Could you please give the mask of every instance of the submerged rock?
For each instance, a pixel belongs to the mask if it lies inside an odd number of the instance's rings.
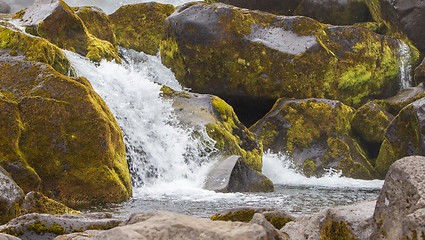
[[[373,217],[374,223],[374,229],[370,239],[421,239],[425,234],[425,178],[425,157],[419,156],[411,156],[396,161],[390,168],[386,176],[384,185],[379,195]]]
[[[287,152],[294,161],[295,165],[304,172],[305,176],[310,176],[321,175],[325,169],[331,168],[341,170],[343,175],[355,178],[372,179],[375,174],[363,151],[354,139],[350,138],[350,122],[354,113],[353,109],[338,101],[322,99],[305,99],[301,100],[285,99],[279,99],[271,111],[254,125],[249,129],[256,134],[263,144],[265,149],[269,149],[275,152]]]
[[[424,114],[425,110],[425,98],[421,98],[402,109],[393,121],[389,125],[385,133],[384,141],[382,143],[378,157],[376,161],[376,169],[381,176],[385,176],[391,164],[393,164],[396,160],[407,156],[418,155],[425,156],[425,141],[424,130],[425,118]]]
[[[24,193],[20,187],[15,183],[7,172],[0,166],[0,224],[6,223],[7,221],[20,215],[21,211],[21,206],[23,202]]]
[[[351,25],[355,23],[366,22],[370,21],[372,17],[366,4],[365,0],[323,0],[319,1],[315,0],[303,0],[300,4],[295,11],[293,15],[300,15],[310,17],[320,22],[329,24],[338,25]]]
[[[102,40],[89,33],[89,32],[83,22],[63,0],[36,0],[32,6],[28,8],[22,16],[22,21],[26,26],[26,31],[34,35],[42,37],[61,48],[75,52],[88,58],[93,61],[99,61],[103,59],[120,61],[118,54],[118,48],[114,46],[108,41]]]
[[[59,235],[68,234],[74,232],[81,232],[93,229],[100,230],[105,230],[113,228],[119,225],[122,221],[122,220],[114,218],[109,214],[101,213],[78,215],[70,215],[56,216],[45,214],[32,213],[15,218],[5,225],[0,226],[0,232],[1,232],[16,236],[24,240],[31,240],[35,239],[40,240],[47,240],[52,239]]]
[[[208,239],[238,239],[242,240],[255,239],[261,240],[272,239],[268,236],[275,236],[275,229],[271,229],[257,224],[251,223],[212,221],[208,219],[197,218],[185,215],[164,211],[158,211],[151,213],[143,213],[133,214],[128,221],[121,226],[105,231],[89,231],[61,236],[55,239],[67,240],[100,239],[119,239],[123,240],[138,239],[185,239],[189,240]]]
[[[2,80],[0,84],[0,107],[4,107],[0,113],[1,123],[8,123],[1,129],[0,163],[24,191],[38,190],[47,196],[65,202],[115,202],[128,199],[131,195],[130,177],[125,155],[125,150],[122,133],[114,117],[102,99],[95,93],[90,84],[85,78],[68,78],[58,73],[48,65],[44,64],[19,60],[0,60],[0,76]]]
[[[308,98],[312,97],[337,99],[350,106],[358,107],[370,99],[395,95],[399,88],[399,45],[397,40],[380,35],[365,29],[348,26],[334,26],[324,25],[310,18],[297,16],[291,17],[278,16],[256,11],[251,11],[222,4],[191,3],[181,7],[165,20],[165,31],[161,46],[161,55],[164,65],[171,68],[180,83],[196,92],[214,94],[231,103],[235,109],[239,109],[238,101],[250,101],[251,105],[257,105],[260,100],[276,100],[281,97]],[[251,111],[249,106],[242,111]]]
[[[140,52],[144,52],[151,55],[157,54],[159,49],[159,43],[162,37],[164,26],[164,22],[167,17],[172,14],[175,7],[169,4],[164,4],[151,2],[149,3],[142,3],[122,6],[119,9],[109,16],[119,45],[125,48],[133,49]]]

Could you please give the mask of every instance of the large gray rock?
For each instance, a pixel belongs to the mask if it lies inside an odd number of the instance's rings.
[[[403,239],[422,239],[425,234],[425,173],[425,157],[419,156],[410,156],[396,161],[390,168],[386,176],[384,185],[378,198],[373,216],[374,224],[374,229],[370,239],[384,239],[388,240]]]
[[[330,208],[324,210],[318,213],[299,217],[296,221],[288,223],[280,230],[292,240],[298,240],[341,239],[359,239],[363,240],[372,239],[370,236],[372,229],[371,221],[376,201],[375,199],[370,199],[353,205]]]
[[[40,240],[45,240],[52,239],[59,235],[75,232],[80,232],[92,229],[101,229],[106,230],[118,226],[122,221],[121,219],[113,218],[110,214],[102,213],[79,215],[66,215],[58,216],[43,214],[32,213],[21,216],[12,220],[7,224],[0,226],[0,232],[3,232],[15,235],[24,240],[31,240],[35,239]]]
[[[4,0],[0,0],[0,13],[10,13],[11,9],[10,5],[6,2]]]
[[[0,166],[0,224],[4,223],[20,214],[21,207],[24,198],[24,194],[21,188],[15,183],[7,172]]]
[[[159,211],[157,212],[144,214],[142,213],[132,215],[128,221],[121,226],[105,231],[91,231],[61,236],[56,238],[56,240],[84,240],[89,239],[94,240],[98,239],[107,240],[118,239],[122,240],[149,239],[174,239],[179,240],[184,239],[188,240],[209,239],[232,239],[247,240],[256,239],[260,240],[273,239],[280,239],[278,238],[269,238],[274,234],[267,231],[273,231],[273,229],[265,228],[264,226],[252,223],[213,221],[165,211]]]

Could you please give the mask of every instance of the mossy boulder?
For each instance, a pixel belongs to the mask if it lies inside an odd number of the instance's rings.
[[[32,37],[16,29],[0,26],[0,56],[17,57],[24,56],[25,60],[46,63],[50,65],[57,71],[63,74],[66,74],[70,72],[70,64],[68,60],[60,48],[52,44],[48,41],[44,39],[36,37]]]
[[[330,0],[324,0],[320,1],[314,0],[303,0],[300,4],[296,10],[295,9],[294,15],[300,15],[310,17],[320,22],[325,23],[336,25],[351,25],[355,23],[363,22],[367,22],[373,19],[366,4],[365,0],[350,0],[346,1]]]
[[[109,42],[116,47],[117,43],[116,38],[111,25],[110,21],[108,17],[100,8],[89,6],[85,7],[78,7],[73,9],[78,16],[84,23],[86,27],[88,32],[100,40],[104,40]]]
[[[294,161],[295,165],[307,175],[321,175],[325,169],[331,168],[341,170],[343,175],[355,178],[370,179],[374,177],[374,171],[367,159],[364,152],[354,139],[350,137],[350,133],[351,127],[350,122],[354,114],[354,110],[338,101],[322,99],[305,99],[301,100],[283,99],[279,99],[269,113],[249,129],[256,134],[266,150],[267,148],[274,152],[287,152]]]
[[[367,150],[368,155],[373,158],[376,158],[379,152],[379,149],[384,137],[385,131],[389,124],[393,120],[394,116],[390,114],[382,108],[383,107],[376,102],[372,101],[357,109],[351,122],[352,131],[355,136],[359,139],[362,147]]]
[[[421,64],[415,68],[414,77],[415,81],[418,83],[424,83],[425,81],[425,59],[424,57]]]
[[[9,220],[18,216],[21,214],[21,206],[23,202],[24,193],[20,187],[15,183],[7,172],[0,166],[0,224],[3,224],[9,221]]]
[[[409,38],[420,51],[425,52],[425,26],[422,24],[425,19],[425,6],[422,0],[400,0],[396,1],[380,0],[365,0],[375,21],[382,23],[392,32],[396,34],[405,35]]]
[[[6,108],[0,113],[10,124],[8,128],[0,128],[3,132],[0,145],[0,163],[11,174],[13,179],[26,191],[37,190],[37,179],[40,186],[40,191],[47,196],[63,202],[116,202],[128,199],[131,195],[131,183],[125,155],[125,149],[122,133],[115,119],[102,99],[95,93],[90,84],[85,78],[69,78],[60,74],[48,65],[44,64],[19,60],[0,60],[1,95]],[[23,173],[34,177],[26,177]]]
[[[425,112],[425,98],[422,98],[404,107],[389,125],[385,133],[384,141],[382,143],[378,157],[376,161],[376,168],[381,177],[384,178],[391,164],[403,157],[415,155],[425,156],[425,117],[423,113]]]
[[[35,213],[43,213],[55,215],[76,214],[81,214],[81,212],[75,210],[68,207],[63,204],[56,201],[52,199],[48,198],[41,193],[35,191],[31,191],[26,195],[22,205],[22,214]]]
[[[422,98],[425,97],[425,88],[423,83],[420,83],[419,85],[415,87],[411,87],[404,89],[397,93],[398,94],[389,98],[380,100],[376,100],[375,102],[381,105],[386,111],[395,116],[405,107],[413,102]]]
[[[259,10],[279,15],[285,15],[290,16],[294,14],[294,12],[302,1],[303,0],[265,0],[261,1],[255,0],[206,0],[206,2],[211,3],[217,3],[219,2],[232,5],[243,8],[247,8],[253,10]]]
[[[348,26],[331,26],[322,24],[310,18],[298,16],[290,17],[281,16],[238,8],[222,4],[193,3],[182,6],[166,19],[164,36],[161,45],[162,62],[173,71],[180,83],[196,92],[214,94],[229,102],[236,110],[238,114],[242,111],[250,112],[251,107],[239,108],[238,101],[249,101],[248,106],[253,106],[264,100],[276,101],[280,97],[337,99],[350,106],[359,107],[370,99],[389,97],[396,94],[399,88],[398,76],[400,71],[399,44],[397,40],[380,35],[365,29]]]
[[[49,1],[41,0],[37,0],[33,5],[26,10],[22,17],[23,24],[26,26],[26,31],[34,35],[39,36],[48,40],[59,47],[67,50],[75,52],[88,58],[93,61],[100,61],[101,59],[121,61],[118,55],[118,48],[109,42],[98,38],[91,34],[79,16],[62,0]]]
[[[157,54],[159,49],[159,43],[162,37],[164,26],[164,22],[167,17],[173,13],[175,9],[173,5],[150,2],[151,3],[143,3],[123,6],[109,16],[112,23],[113,29],[117,38],[118,45],[127,48],[133,49],[140,52],[144,52],[151,55]]]

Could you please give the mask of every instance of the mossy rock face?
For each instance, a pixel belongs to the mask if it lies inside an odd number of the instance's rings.
[[[0,56],[17,57],[24,56],[26,60],[39,62],[46,63],[50,65],[57,71],[63,74],[67,74],[70,70],[70,64],[68,60],[60,48],[46,40],[41,38],[32,37],[25,34],[16,29],[0,26]]]
[[[417,83],[421,83],[425,82],[425,57],[422,61],[422,63],[417,67],[416,67],[414,75],[415,80]]]
[[[425,156],[425,117],[423,113],[425,112],[425,98],[421,98],[402,109],[393,121],[389,125],[385,133],[385,137],[380,150],[379,155],[376,161],[376,168],[381,177],[384,178],[391,164],[398,159],[408,156],[416,155]]]
[[[41,180],[41,192],[47,196],[65,202],[116,202],[128,199],[131,194],[130,177],[126,160],[122,133],[115,119],[102,99],[96,94],[87,80],[83,78],[68,78],[58,73],[48,65],[39,63],[14,60],[1,60],[0,64],[1,92],[4,98],[17,106],[13,113],[11,121],[16,129],[14,134],[8,134],[11,130],[6,130],[6,134],[2,134],[1,155],[6,155],[12,152],[12,157],[1,159],[2,165],[17,162],[26,167],[35,170],[36,174]],[[29,178],[20,178],[12,173],[15,181],[21,186],[31,186],[33,179]]]
[[[66,3],[62,0],[56,0],[52,2],[48,1],[38,0],[31,7],[27,9],[22,17],[22,21],[26,27],[26,31],[31,34],[44,38],[61,48],[75,52],[88,58],[93,61],[98,61],[105,59],[109,61],[112,60],[120,61],[118,54],[118,48],[109,42],[98,38],[91,34],[82,21]],[[43,12],[39,10],[43,8]]]
[[[425,53],[425,28],[422,23],[424,19],[425,7],[422,1],[423,0],[401,1],[373,0],[365,0],[375,21],[383,23],[393,32],[398,32],[408,37],[421,52]]]
[[[96,37],[96,38],[110,42],[113,46],[117,46],[116,38],[114,32],[112,31],[112,27],[110,21],[108,17],[100,8],[94,7],[89,6],[87,7],[80,7],[74,8],[75,12],[80,18],[84,23],[89,33]]]
[[[243,8],[247,8],[253,10],[259,10],[279,15],[283,15],[292,16],[297,8],[303,0],[265,0],[261,1],[253,0],[206,0],[206,2],[211,3],[217,3],[219,2],[232,5]]]
[[[5,223],[21,214],[21,206],[23,202],[24,193],[20,187],[15,183],[7,172],[0,166],[0,225]]]
[[[320,22],[329,24],[338,25],[350,25],[361,22],[366,22],[372,20],[372,17],[366,4],[365,0],[353,0],[343,1],[327,0],[323,1],[309,0],[303,0],[300,4],[296,10],[295,9],[294,15],[300,15],[310,17]]]
[[[385,131],[391,121],[395,117],[386,111],[376,102],[371,101],[361,107],[362,108],[357,109],[351,122],[352,131],[355,136],[359,139],[362,146],[366,149],[370,157],[376,158],[378,154],[380,146],[382,142],[384,137]]]
[[[138,51],[153,55],[157,54],[159,47],[159,43],[162,37],[164,26],[164,20],[175,11],[174,6],[167,4],[163,4],[151,2],[152,3],[143,3],[123,6],[109,16],[112,23],[113,29],[117,38],[118,45]]]
[[[294,217],[284,212],[280,211],[276,211],[272,209],[262,208],[236,208],[238,209],[233,209],[221,212],[210,217],[211,220],[216,221],[229,221],[236,222],[234,221],[242,222],[246,222],[246,223],[250,222],[254,215],[254,214],[259,213],[263,214],[266,219],[277,229],[281,229],[285,224],[289,222],[294,221]]]
[[[275,152],[286,152],[293,158],[295,165],[299,167],[307,176],[317,175],[321,175],[325,169],[331,168],[341,170],[343,175],[356,178],[368,179],[373,178],[374,172],[363,151],[356,141],[350,137],[350,133],[351,127],[350,122],[354,113],[353,109],[338,101],[322,99],[307,99],[301,100],[279,99],[269,113],[249,129],[256,134],[266,150],[267,148]]]
[[[425,97],[425,88],[422,82],[417,86],[404,89],[399,92],[394,96],[386,99],[380,100],[376,100],[375,102],[382,106],[385,110],[386,111],[395,116],[405,107],[413,102],[422,98]]]
[[[354,240],[356,239],[351,232],[344,221],[338,221],[331,218],[326,219],[324,222],[322,227],[321,225],[320,240]]]
[[[48,198],[41,193],[33,191],[27,194],[22,205],[22,214],[33,213],[43,213],[55,215],[76,214],[81,214],[81,212],[75,210],[68,207],[63,204],[56,201]]]
[[[212,93],[232,103],[236,99],[250,100],[254,106],[259,98],[276,100],[281,97],[293,97],[298,99],[315,97],[320,98],[337,99],[350,106],[359,107],[370,99],[395,95],[398,90],[399,61],[398,42],[393,39],[377,34],[365,29],[346,26],[340,27],[324,25],[310,18],[297,16],[291,17],[278,16],[261,12],[251,11],[222,4],[197,3],[184,5],[165,21],[165,31],[161,46],[161,55],[163,63],[172,69],[180,83],[196,92]],[[239,108],[234,103],[232,107]]]

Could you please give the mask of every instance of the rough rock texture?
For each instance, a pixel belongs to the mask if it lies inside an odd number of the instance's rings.
[[[384,140],[381,146],[379,154],[376,163],[376,168],[381,177],[384,177],[388,170],[391,164],[395,162],[396,160],[406,156],[417,155],[425,156],[425,98],[421,98],[402,109],[396,117],[390,124],[386,130]]]
[[[8,173],[0,166],[0,224],[6,223],[6,222],[20,214],[21,207],[23,200],[24,195],[23,191],[19,187],[12,179]]]
[[[281,15],[285,15],[289,16],[294,14],[294,12],[299,5],[303,0],[265,0],[261,1],[255,0],[206,0],[206,2],[213,3],[221,2],[243,8],[247,8],[253,10],[259,10],[275,14]]]
[[[378,155],[381,143],[382,143],[386,129],[394,117],[386,111],[375,101],[371,101],[361,107],[357,109],[351,122],[352,132],[360,141],[361,146],[367,151],[368,155],[372,158],[376,158]]]
[[[256,11],[251,11],[222,4],[193,3],[182,6],[166,19],[164,36],[161,42],[161,55],[164,65],[171,68],[180,83],[196,92],[214,94],[226,100],[239,112],[238,102],[243,100],[251,103],[244,111],[250,111],[252,105],[261,105],[262,100],[276,100],[280,97],[308,98],[312,97],[333,99],[337,99],[348,105],[358,107],[370,99],[395,95],[399,87],[399,46],[398,41],[372,32],[362,28],[324,25],[310,18],[297,16],[291,17],[278,16]]]
[[[384,185],[377,200],[375,211],[373,216],[374,224],[374,230],[370,239],[385,239],[389,240],[402,239],[422,239],[425,235],[425,212],[425,158],[421,156],[410,156],[396,161],[390,168],[386,176]]]
[[[151,2],[149,3],[143,3],[123,6],[109,16],[119,45],[123,47],[133,49],[137,51],[153,55],[157,54],[159,49],[159,43],[162,37],[164,26],[164,21],[168,16],[172,14],[175,8],[171,5]]]
[[[310,17],[320,22],[329,24],[338,25],[351,25],[355,23],[371,21],[372,17],[366,4],[365,0],[303,0],[300,4],[296,10],[295,9],[294,15],[300,15]]]
[[[235,208],[237,209],[232,209],[220,212],[210,217],[210,219],[214,221],[231,221],[246,222],[250,222],[257,213],[261,213],[265,219],[271,223],[276,229],[280,229],[287,223],[294,220],[295,218],[287,213],[271,209],[263,208]]]
[[[70,215],[56,216],[45,214],[32,213],[21,216],[12,220],[7,224],[0,226],[0,232],[1,232],[16,236],[24,240],[45,240],[52,239],[59,235],[75,232],[82,232],[86,230],[96,229],[97,230],[106,230],[118,226],[122,221],[122,220],[114,218],[109,214],[104,213],[100,213],[80,215]]]
[[[4,0],[0,0],[0,13],[10,13],[11,9],[10,5],[6,2]]]
[[[371,200],[367,200],[353,205],[329,208],[315,214],[301,216],[294,221],[286,224],[280,231],[286,234],[290,240],[302,240],[306,239],[310,240],[327,239],[359,239],[363,240],[374,239],[370,237],[372,230],[372,216],[376,201],[375,199]]]
[[[10,58],[14,57],[19,59],[23,58],[29,61],[35,61],[49,64],[57,71],[63,74],[67,74],[70,70],[70,63],[62,51],[62,50],[45,39],[29,36],[17,29],[0,26],[0,58]]]
[[[100,8],[94,7],[77,7],[79,8],[74,8],[75,12],[80,18],[84,23],[89,33],[98,38],[99,39],[107,41],[111,43],[112,45],[117,46],[116,38],[111,25],[110,21],[108,17]]]
[[[21,239],[12,235],[0,233],[0,240],[21,240]]]
[[[353,109],[338,101],[322,99],[307,99],[301,100],[279,99],[270,112],[249,129],[256,134],[262,142],[265,149],[269,149],[275,152],[286,152],[294,159],[294,163],[303,171],[306,176],[321,175],[325,169],[332,168],[342,170],[343,175],[356,178],[370,179],[374,177],[374,172],[363,151],[353,138],[350,137],[350,122],[354,113]]]
[[[165,211],[158,211],[158,212],[143,214],[144,213],[133,214],[125,225],[105,231],[91,231],[61,236],[55,239],[66,240],[104,239],[102,240],[114,239],[128,240],[133,239],[179,239],[195,240],[202,239],[234,239],[247,240],[254,239],[263,240],[270,239],[269,236],[274,234],[267,231],[274,231],[257,224],[249,223],[214,221],[189,216]]]
[[[421,83],[425,82],[425,58],[424,58],[421,64],[417,67],[416,67],[414,75],[415,80],[417,83]]]
[[[103,59],[120,61],[118,54],[118,48],[114,46],[109,42],[104,40],[99,39],[92,35],[86,27],[83,22],[63,0],[36,0],[34,4],[29,8],[27,9],[22,17],[23,23],[27,26],[26,31],[30,33],[44,38],[61,48],[75,52],[88,58],[93,61],[99,61]]]
[[[114,117],[102,99],[95,93],[87,79],[83,78],[68,78],[58,73],[48,65],[39,63],[16,60],[0,60],[0,110],[0,143],[0,165],[6,169],[18,185],[26,192],[39,189],[44,195],[57,200],[67,202],[115,202],[128,199],[132,193],[129,172],[125,156],[125,149],[122,133]]]
[[[425,51],[425,27],[423,23],[425,20],[425,2],[422,0],[366,0],[366,1],[373,16],[376,21],[384,23],[388,28],[392,28],[407,35],[410,40],[412,40],[418,49],[423,52]]]
[[[284,238],[284,234],[277,229],[267,220],[263,214],[257,213],[252,217],[252,219],[250,222],[250,223],[257,224],[261,226],[263,226],[267,233],[267,239],[273,240],[282,239]]]
[[[68,207],[63,204],[48,198],[41,193],[33,191],[27,194],[22,205],[22,214],[33,213],[43,213],[56,215],[71,214],[81,214],[81,212],[72,209]]]

